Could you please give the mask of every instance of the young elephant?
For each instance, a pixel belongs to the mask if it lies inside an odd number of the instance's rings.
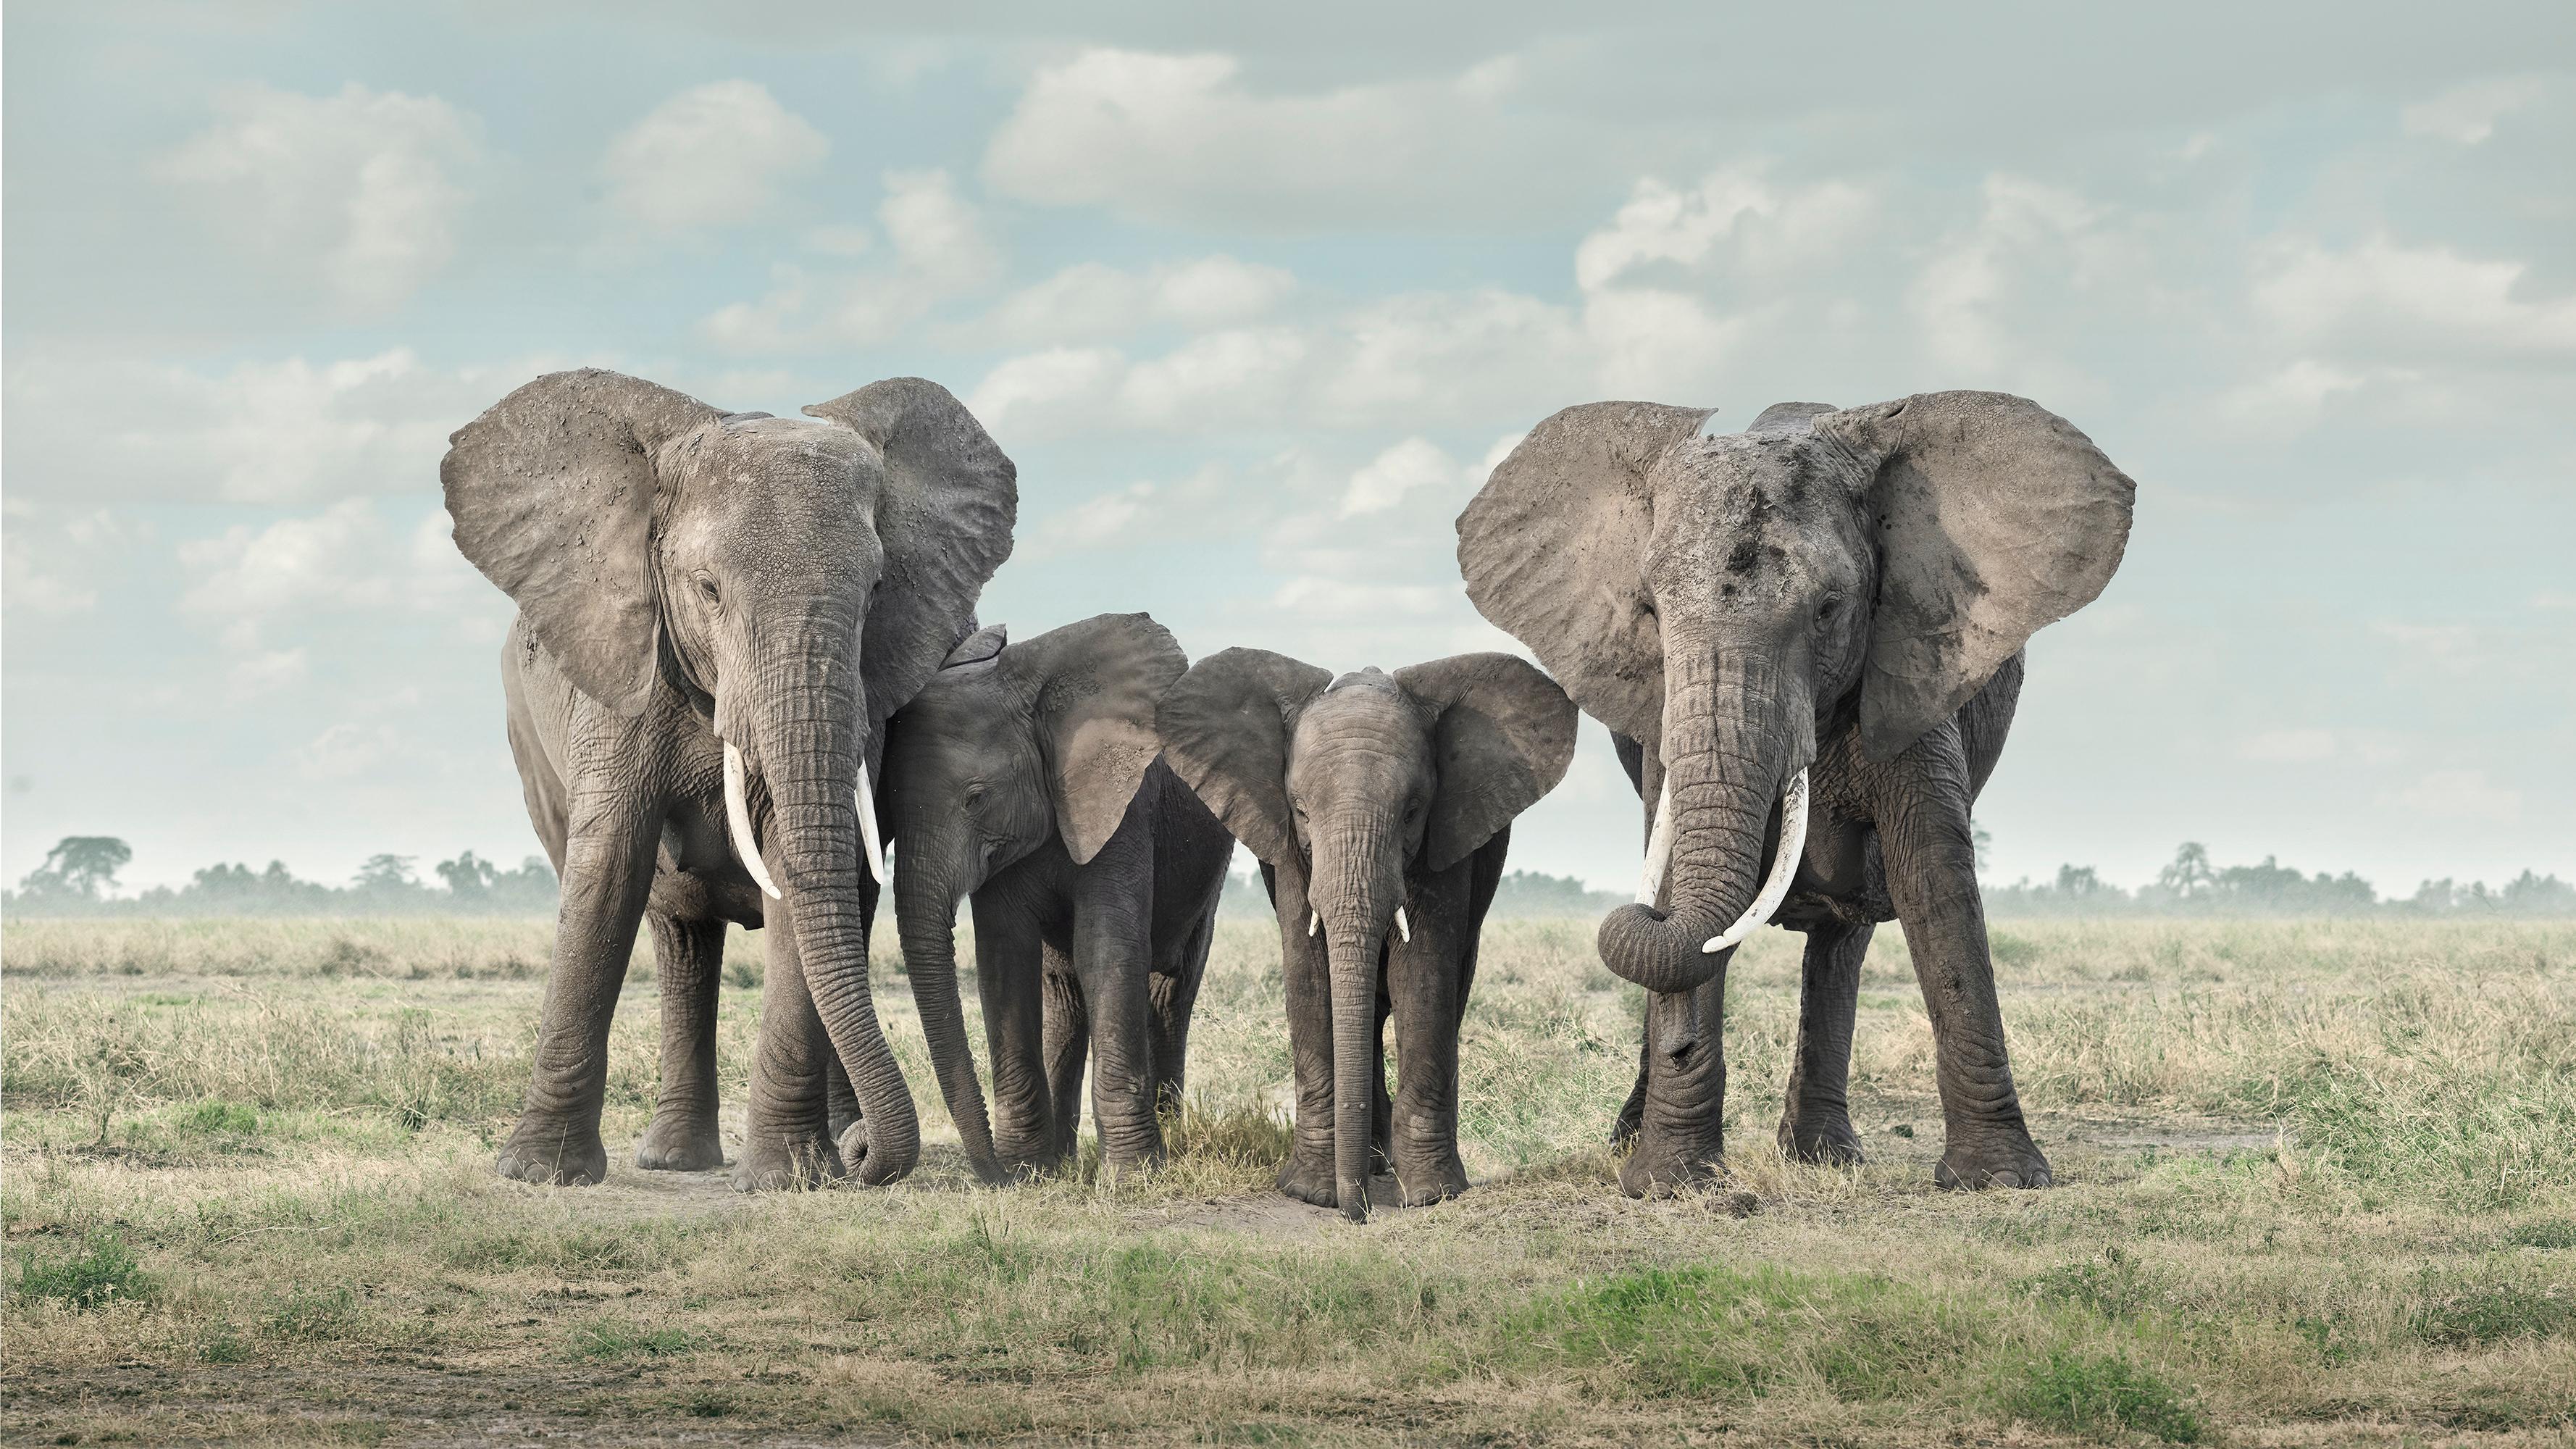
[[[1203,974],[1232,841],[1213,815],[1156,759],[1155,704],[1188,664],[1172,634],[1142,613],[1098,616],[1013,644],[997,626],[971,635],[891,723],[884,795],[898,854],[894,892],[903,949],[943,1094],[976,1172],[987,1181],[1058,1163],[1075,1149],[1086,1051],[1093,1057],[1094,1116],[1112,1170],[1162,1160],[1158,1111],[1179,1101],[1189,1018]],[[972,895],[978,972],[996,1095],[995,1127],[988,1129],[958,995],[952,922],[960,895]]]
[[[1468,1185],[1456,1146],[1458,1039],[1482,922],[1503,869],[1511,821],[1563,778],[1575,742],[1576,710],[1565,694],[1533,665],[1501,653],[1459,655],[1386,674],[1374,669],[1342,676],[1266,651],[1233,648],[1199,661],[1165,697],[1157,717],[1168,761],[1262,863],[1280,924],[1297,1095],[1294,1153],[1277,1178],[1285,1193],[1365,1219],[1372,1172],[1391,1166],[1401,1201],[1414,1206],[1458,1194]],[[1383,1031],[1390,1009],[1396,1023],[1402,1077],[1391,1103],[1384,1082]]]

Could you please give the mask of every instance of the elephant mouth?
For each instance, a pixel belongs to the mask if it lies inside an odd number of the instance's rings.
[[[723,747],[724,794],[729,837],[741,864],[767,898],[781,899],[781,893],[768,872],[760,850],[748,803],[748,784],[753,769],[739,745],[729,741]],[[863,756],[857,766],[854,801],[862,839],[862,853],[873,879],[882,888],[889,880],[868,767]]]
[[[1788,782],[1772,811],[1769,833],[1777,840],[1769,869],[1755,897],[1731,926],[1702,943],[1701,954],[1715,954],[1733,947],[1773,919],[1792,886],[1803,853],[1810,812],[1810,767],[1801,766]],[[1637,903],[1650,909],[1657,907],[1669,867],[1674,838],[1670,774],[1665,775],[1648,844]]]

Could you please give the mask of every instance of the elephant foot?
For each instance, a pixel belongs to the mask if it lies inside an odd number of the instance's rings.
[[[705,1171],[724,1165],[723,1149],[713,1113],[681,1112],[658,1112],[637,1144],[636,1164],[639,1169],[654,1171]]]
[[[523,1116],[497,1158],[496,1171],[502,1178],[546,1185],[588,1186],[605,1180],[608,1153],[595,1126],[582,1127],[532,1116]]]
[[[1164,1166],[1168,1156],[1158,1143],[1150,1149],[1103,1156],[1102,1177],[1111,1182],[1134,1180],[1148,1175]]]
[[[1631,1198],[1666,1197],[1697,1191],[1716,1184],[1725,1174],[1723,1159],[1713,1154],[1706,1155],[1662,1149],[1650,1142],[1640,1146],[1621,1166],[1619,1177],[1621,1191]]]
[[[1779,1147],[1785,1156],[1796,1162],[1843,1167],[1860,1165],[1865,1159],[1863,1148],[1844,1111],[1836,1109],[1784,1117],[1778,1132]]]
[[[1293,1198],[1316,1206],[1335,1208],[1340,1206],[1338,1186],[1331,1154],[1328,1150],[1319,1155],[1295,1153],[1278,1169],[1276,1182],[1280,1191]]]
[[[1458,1196],[1467,1190],[1469,1183],[1463,1164],[1453,1149],[1395,1174],[1396,1201],[1406,1207],[1420,1207]]]
[[[2016,1124],[2007,1128],[1996,1128],[1972,1138],[1953,1138],[1933,1171],[1936,1185],[1946,1190],[1972,1190],[1988,1188],[2046,1188],[2054,1182],[2048,1161],[2023,1128]]]
[[[730,1182],[736,1192],[766,1192],[816,1188],[845,1176],[842,1156],[828,1139],[763,1137],[756,1134],[746,1141]]]

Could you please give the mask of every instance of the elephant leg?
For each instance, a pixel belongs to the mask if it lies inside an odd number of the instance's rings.
[[[2011,1074],[1976,876],[1969,810],[1971,774],[1956,727],[1945,722],[1891,762],[1876,809],[1890,894],[1909,945],[1935,1038],[1937,1074],[1945,1121],[1945,1151],[1934,1176],[1942,1187],[2044,1187],[2053,1180],[2049,1164],[2028,1133]]]
[[[1723,1053],[1724,973],[1722,964],[1716,976],[1693,992],[1650,994],[1647,1011],[1644,1090],[1639,1104],[1636,1146],[1620,1170],[1621,1188],[1629,1195],[1638,1197],[1684,1190],[1712,1181],[1723,1169],[1723,1111],[1726,1076]]]
[[[1650,1072],[1649,1055],[1651,1051],[1645,1033],[1641,1030],[1640,1060],[1631,1091],[1614,1120],[1609,1142],[1614,1152],[1632,1147],[1641,1128]]]
[[[1185,1075],[1188,1032],[1212,943],[1214,917],[1210,915],[1198,918],[1176,948],[1162,955],[1149,982],[1154,1081],[1158,1112],[1167,1116],[1178,1114],[1185,1099]]]
[[[847,1133],[848,1129],[862,1120],[862,1109],[846,1071],[836,1054],[828,1054],[825,1065],[826,1118],[830,1135],[836,1143]]]
[[[1469,1182],[1457,1149],[1458,1058],[1463,966],[1470,951],[1468,914],[1473,862],[1462,862],[1420,884],[1411,898],[1412,940],[1391,943],[1387,979],[1398,1046],[1399,1071],[1393,1104],[1392,1156],[1399,1201],[1406,1206],[1424,1205],[1465,1192]]]
[[[1824,929],[1808,934],[1804,955],[1799,1030],[1778,1140],[1783,1153],[1796,1161],[1854,1166],[1864,1160],[1861,1144],[1848,1119],[1847,1082],[1861,970],[1875,927],[1867,925]]]
[[[1306,934],[1308,907],[1303,871],[1296,864],[1277,868],[1263,865],[1281,931],[1283,983],[1291,1047],[1295,1096],[1292,1151],[1277,1173],[1277,1187],[1289,1196],[1323,1207],[1339,1206],[1335,1156],[1332,1032],[1327,954],[1321,937]]]
[[[765,906],[765,971],[762,1017],[746,1112],[745,1144],[732,1180],[737,1191],[762,1191],[814,1185],[841,1172],[841,1163],[829,1130],[826,1077],[834,1052],[805,980],[787,901],[773,900]]]
[[[716,1081],[716,1010],[726,929],[725,921],[681,920],[656,910],[646,916],[653,935],[661,1000],[661,1085],[655,1115],[637,1146],[636,1165],[645,1170],[701,1171],[723,1165],[723,1152],[718,1130],[718,1095]]]
[[[1072,1162],[1078,1155],[1084,1079],[1089,1061],[1090,1019],[1081,988],[1067,955],[1048,947],[1043,963],[1043,1062],[1051,1109],[1048,1131],[1053,1161],[1059,1164]]]
[[[1092,1109],[1106,1167],[1114,1174],[1163,1162],[1166,1153],[1157,1118],[1148,979],[1150,975],[1150,885],[1141,901],[1133,890],[1087,890],[1077,910],[1073,946],[1073,966],[1088,1013],[1091,1042]],[[1085,867],[1086,879],[1098,873],[1117,840]]]
[[[538,1183],[585,1185],[603,1180],[607,1153],[598,1133],[605,1085],[610,1024],[649,895],[659,823],[646,803],[618,792],[597,791],[577,796],[571,806],[557,933],[528,1091],[521,1116],[495,1162],[500,1176]]]
[[[971,897],[975,932],[975,969],[992,1073],[992,1123],[996,1157],[1006,1171],[1025,1173],[1047,1170],[1057,1161],[1049,1084],[1043,1054],[1045,953],[1037,920],[1024,902],[988,888]]]

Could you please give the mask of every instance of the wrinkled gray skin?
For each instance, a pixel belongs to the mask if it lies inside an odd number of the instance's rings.
[[[1617,402],[1570,408],[1539,424],[1459,517],[1459,557],[1470,596],[1488,618],[1523,641],[1616,737],[1651,818],[1669,777],[1675,840],[1656,906],[1624,905],[1602,922],[1597,946],[1607,967],[1651,992],[1640,1079],[1618,1130],[1636,1141],[1621,1182],[1632,1195],[1699,1182],[1721,1164],[1723,974],[1730,952],[1702,953],[1753,901],[1779,838],[1781,793],[1801,767],[1812,767],[1809,835],[1778,923],[1808,934],[1799,1044],[1780,1141],[1806,1160],[1858,1161],[1844,1097],[1859,967],[1875,922],[1902,922],[1934,1031],[1947,1138],[1936,1176],[1944,1186],[2046,1186],[2050,1167],[2027,1133],[2008,1063],[1974,868],[1969,808],[2000,753],[2020,687],[2026,638],[2098,596],[2124,551],[2135,485],[2071,425],[2020,397],[1952,391],[1846,410],[1779,404],[1740,434],[1715,431],[1706,410]]]
[[[989,1183],[1053,1168],[1076,1148],[1086,1057],[1103,1157],[1113,1173],[1163,1160],[1159,1112],[1180,1104],[1188,1028],[1234,843],[1214,817],[1156,758],[1155,704],[1188,663],[1175,639],[1145,614],[1103,615],[1012,644],[996,626],[970,637],[891,724],[884,803],[899,857],[893,889],[906,962],[943,1094],[975,1171]],[[961,1019],[953,927],[958,898],[972,896],[977,971],[997,1102],[991,1128]]]
[[[608,1028],[639,920],[652,921],[664,1003],[662,1098],[636,1158],[647,1169],[718,1166],[712,1018],[725,923],[770,927],[761,1047],[736,1185],[769,1186],[840,1170],[823,1116],[825,1064],[838,1060],[868,1111],[861,1181],[898,1179],[917,1158],[918,1123],[868,993],[867,934],[877,894],[861,863],[855,780],[892,709],[913,695],[972,622],[976,595],[1008,552],[1017,499],[1013,467],[951,394],[921,379],[890,379],[805,410],[819,422],[726,414],[668,388],[588,369],[536,378],[455,434],[440,471],[459,549],[519,605],[502,661],[510,738],[533,823],[563,881],[558,933],[526,1106],[497,1163],[501,1175],[538,1182],[596,1183],[607,1165],[599,1127]],[[726,741],[747,757],[749,819],[780,900],[764,899],[730,844],[722,780]]]
[[[1502,872],[1512,820],[1556,785],[1571,759],[1577,711],[1561,690],[1534,667],[1508,654],[1467,654],[1386,673],[1372,669],[1341,676],[1265,651],[1236,648],[1200,660],[1164,698],[1157,718],[1170,766],[1262,862],[1280,926],[1297,1099],[1294,1152],[1277,1177],[1285,1193],[1365,1219],[1372,1177],[1392,1170],[1398,1199],[1413,1206],[1459,1194],[1468,1184],[1457,1150],[1458,1039],[1482,921]],[[1402,1076],[1391,1100],[1384,1079],[1384,1027],[1394,1017]],[[1401,906],[1412,930],[1408,943],[1394,922]]]

